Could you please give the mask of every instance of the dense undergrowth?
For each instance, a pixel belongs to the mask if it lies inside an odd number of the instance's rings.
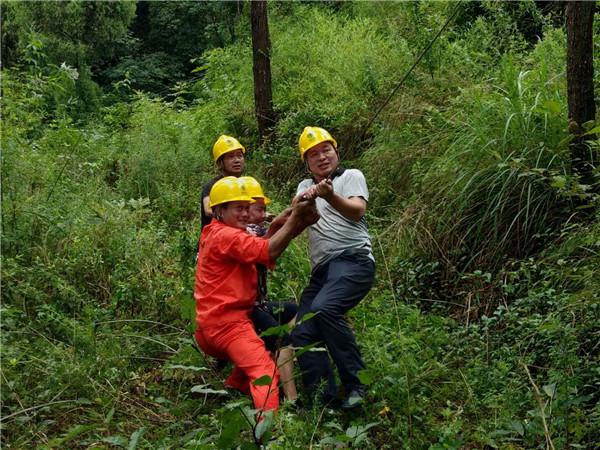
[[[205,76],[163,99],[116,87],[126,97],[115,103],[114,97],[93,116],[81,116],[74,69],[44,64],[38,47],[21,66],[2,70],[2,446],[15,448],[255,448],[251,428],[241,412],[250,401],[222,389],[223,376],[197,349],[192,341],[194,306],[191,296],[199,226],[198,205],[201,184],[213,174],[209,150],[219,133],[236,134],[249,149],[248,172],[263,180],[277,210],[284,208],[304,171],[296,156],[295,139],[306,124],[321,124],[338,137],[346,164],[364,170],[371,192],[368,215],[378,267],[376,287],[350,317],[369,368],[361,375],[369,387],[369,403],[351,414],[284,405],[269,431],[268,448],[549,448],[592,448],[600,430],[600,235],[599,196],[572,175],[569,160],[566,104],[564,32],[548,23],[537,44],[511,22],[510,10],[493,11],[448,32],[360,142],[363,127],[429,36],[423,29],[438,27],[447,16],[444,3],[365,3],[337,6],[280,3],[271,10],[274,95],[279,121],[273,138],[259,150],[253,116],[252,78],[248,36],[203,54]],[[298,298],[309,272],[305,242],[300,239],[288,249],[269,281],[272,298]]]

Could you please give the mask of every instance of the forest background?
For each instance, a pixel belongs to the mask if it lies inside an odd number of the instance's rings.
[[[526,448],[594,448],[600,430],[600,226],[598,184],[584,184],[571,168],[566,82],[564,4],[555,2],[269,2],[273,99],[277,122],[270,139],[260,141],[254,116],[251,33],[248,2],[67,2],[2,2],[2,174],[1,441],[3,448],[255,448],[257,432],[269,448],[387,448],[391,449]],[[202,184],[215,174],[209,149],[221,133],[237,136],[248,150],[248,171],[264,184],[277,212],[285,207],[305,173],[297,155],[296,140],[305,125],[325,126],[338,140],[344,164],[364,171],[372,194],[367,213],[378,267],[376,287],[349,316],[369,369],[360,375],[369,386],[369,403],[351,414],[284,405],[274,422],[252,429],[243,416],[249,400],[223,391],[223,376],[193,345],[193,280],[199,230],[199,197]],[[269,281],[273,299],[298,298],[309,274],[306,244],[300,239],[288,249]],[[401,77],[456,7],[457,15],[385,109],[367,126]],[[597,123],[584,124],[590,152],[598,152]],[[600,20],[596,12],[594,56],[600,54]],[[598,106],[600,83],[596,61],[595,100]]]

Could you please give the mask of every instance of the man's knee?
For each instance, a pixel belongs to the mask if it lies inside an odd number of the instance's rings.
[[[296,347],[301,347],[310,343],[315,339],[315,335],[314,328],[307,323],[301,323],[294,328],[291,333],[291,338],[292,344]],[[312,318],[308,320],[314,320]]]
[[[325,320],[336,320],[344,315],[345,311],[341,306],[333,302],[315,302],[310,309],[310,313],[314,315],[311,320],[314,320],[316,324]]]

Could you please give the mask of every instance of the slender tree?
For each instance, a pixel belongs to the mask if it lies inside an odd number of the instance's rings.
[[[254,85],[255,111],[261,144],[265,140],[275,124],[275,115],[273,107],[270,59],[270,42],[268,26],[267,9],[267,0],[255,0],[251,2],[251,20],[253,51],[253,65]]]
[[[592,171],[597,158],[593,151],[585,142],[582,125],[587,122],[595,120],[595,110],[593,76],[593,25],[595,1],[568,1],[566,7],[567,51],[567,85],[568,97],[569,131],[575,135],[571,145],[571,153],[572,165],[574,172],[580,175],[582,180],[586,184],[593,184]]]

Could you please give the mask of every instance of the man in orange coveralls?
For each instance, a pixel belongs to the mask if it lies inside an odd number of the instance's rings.
[[[277,410],[279,405],[278,376],[275,364],[261,339],[257,335],[250,317],[257,295],[257,263],[273,267],[276,259],[294,238],[306,227],[316,222],[319,218],[314,201],[295,201],[292,205],[292,211],[289,217],[282,215],[274,220],[271,226],[277,229],[269,239],[252,236],[246,232],[249,215],[249,205],[254,201],[248,194],[243,181],[235,177],[225,177],[216,182],[210,192],[210,206],[213,210],[214,217],[210,224],[204,227],[200,239],[195,288],[197,330],[195,336],[199,345],[205,353],[217,358],[231,360],[235,367],[224,384],[251,395],[256,409],[265,410]],[[271,384],[258,386],[253,382],[265,375],[271,378]]]

